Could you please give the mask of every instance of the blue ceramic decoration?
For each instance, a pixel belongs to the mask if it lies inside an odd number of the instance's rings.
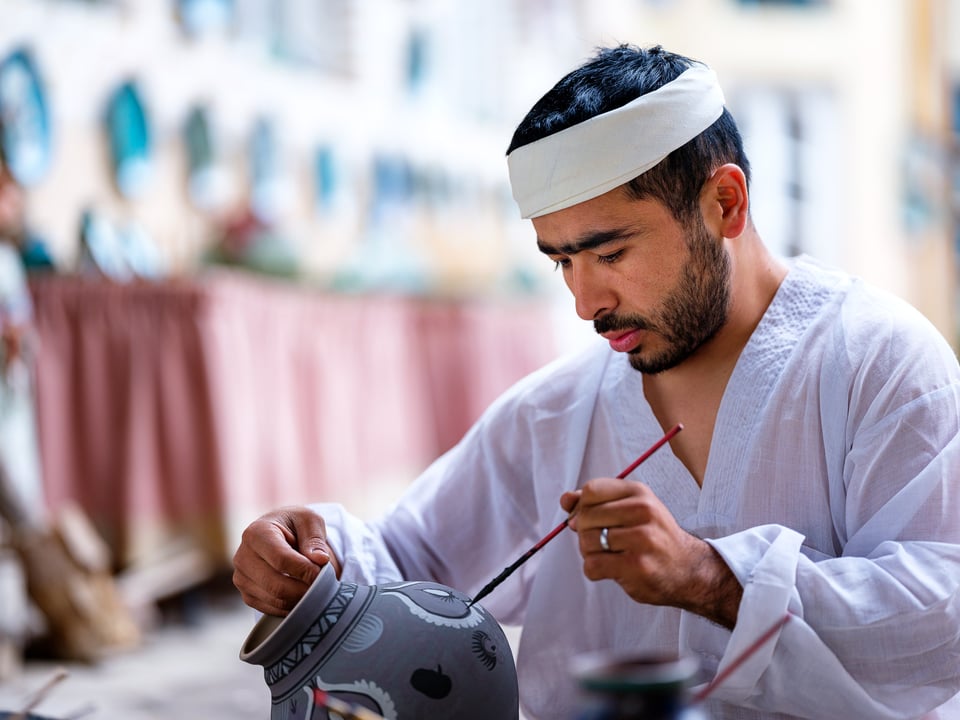
[[[339,177],[338,176],[337,159],[334,149],[329,145],[323,145],[316,151],[314,171],[315,203],[317,209],[322,212],[328,211],[332,208],[338,188]]]
[[[83,212],[80,223],[80,255],[78,261],[80,273],[98,275],[122,282],[132,278],[133,272],[127,261],[122,238],[117,228],[103,215],[92,209],[88,209]]]
[[[233,0],[178,0],[178,15],[182,26],[191,36],[201,36],[226,30],[229,26],[233,18]]]
[[[276,134],[273,122],[266,118],[259,118],[254,126],[250,141],[249,151],[251,178],[251,208],[254,215],[260,222],[269,225],[277,220],[280,211],[282,188],[279,170]]]
[[[26,49],[19,49],[8,56],[0,65],[0,153],[14,178],[23,186],[30,186],[42,179],[49,167],[51,158],[51,138],[49,114],[43,85],[31,55]]]
[[[161,253],[155,242],[144,226],[136,222],[129,222],[116,229],[122,254],[130,270],[136,277],[157,280],[165,274],[165,263]]]
[[[201,210],[213,210],[222,206],[226,200],[228,182],[219,160],[219,154],[208,110],[202,106],[196,106],[188,115],[184,131],[188,160],[188,195],[192,203]]]
[[[203,106],[197,106],[192,109],[188,115],[185,127],[185,133],[187,142],[189,171],[193,174],[201,171],[213,165],[215,156],[214,143],[207,111]]]
[[[415,93],[423,87],[427,78],[429,65],[428,60],[429,37],[426,31],[422,29],[412,29],[407,40],[407,87],[411,93]]]
[[[146,110],[142,101],[140,91],[134,81],[127,81],[118,87],[108,101],[106,122],[116,185],[121,194],[128,198],[139,198],[148,187],[152,173],[152,138]]]

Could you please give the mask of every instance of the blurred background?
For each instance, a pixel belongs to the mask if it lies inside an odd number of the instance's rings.
[[[87,548],[88,576],[108,577],[138,632],[126,652],[144,652],[154,634],[176,622],[201,622],[229,591],[230,559],[247,522],[281,504],[336,499],[364,517],[376,515],[437,455],[453,445],[495,395],[544,362],[595,340],[511,200],[504,154],[514,127],[543,92],[602,44],[660,45],[708,63],[716,70],[753,162],[752,212],[762,238],[784,256],[806,252],[890,290],[918,307],[957,349],[960,340],[960,0],[489,0],[478,4],[446,0],[0,0],[0,153],[11,198],[0,231],[23,270],[0,276],[4,323],[13,329],[3,351],[24,369],[6,374],[0,399],[0,450],[8,481],[73,562]],[[57,625],[41,612],[15,529],[0,535],[0,709],[13,709],[27,686],[35,644]],[[226,632],[225,662],[235,663],[244,624]],[[55,642],[39,658],[70,658]]]

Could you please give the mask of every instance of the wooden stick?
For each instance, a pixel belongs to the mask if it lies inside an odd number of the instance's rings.
[[[68,676],[68,672],[64,668],[59,668],[49,680],[35,692],[33,696],[22,709],[10,717],[10,720],[25,720],[33,709],[42,702],[54,687]]]

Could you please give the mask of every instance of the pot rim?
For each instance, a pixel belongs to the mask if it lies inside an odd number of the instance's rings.
[[[250,631],[241,648],[240,659],[248,663],[266,666],[272,664],[281,658],[287,651],[287,643],[282,640],[288,627],[301,628],[313,623],[314,608],[326,606],[335,595],[340,584],[331,564],[323,565],[317,577],[291,611],[284,617],[263,614]]]

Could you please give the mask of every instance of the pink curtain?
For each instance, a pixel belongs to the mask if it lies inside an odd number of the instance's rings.
[[[410,478],[457,441],[497,393],[556,355],[545,300],[443,301],[381,295],[352,296],[327,294],[238,272],[218,271],[194,280],[123,284],[66,276],[36,276],[31,282],[40,344],[37,371],[38,418],[45,491],[52,510],[69,499],[83,506],[114,551],[118,567],[147,562],[170,551],[199,550],[216,566],[227,565],[245,524],[264,511],[285,503],[362,500],[381,478]]]

